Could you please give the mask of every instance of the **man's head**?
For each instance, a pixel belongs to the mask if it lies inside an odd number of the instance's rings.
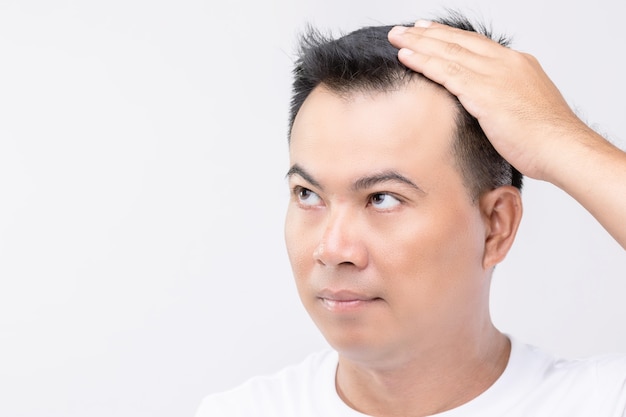
[[[386,92],[405,87],[409,83],[416,80],[432,82],[422,75],[414,72],[403,65],[397,58],[397,49],[391,45],[387,39],[387,35],[392,26],[377,26],[362,28],[337,39],[328,38],[311,29],[301,40],[300,54],[294,69],[293,91],[290,111],[289,126],[290,137],[294,120],[304,101],[316,86],[322,85],[339,95],[347,95],[354,92]],[[512,185],[521,190],[523,179],[522,174],[513,167],[497,153],[486,137],[477,120],[467,112],[455,98],[455,102],[457,106],[455,138],[453,147],[458,167],[464,177],[471,197],[475,200],[481,193],[503,185]],[[440,23],[466,30],[478,32],[492,39],[492,33],[483,26],[476,26],[458,14],[451,14],[450,17],[439,19]],[[501,37],[496,41],[504,45],[508,45],[508,39]]]
[[[360,41],[326,42],[324,47],[307,51],[297,66],[295,94],[290,129],[290,158],[289,181],[292,196],[286,216],[285,236],[290,260],[303,304],[328,341],[345,357],[384,367],[397,365],[411,356],[435,351],[444,344],[456,343],[490,327],[488,298],[491,270],[509,251],[522,213],[518,189],[513,186],[510,165],[486,169],[488,186],[465,173],[471,167],[464,162],[466,156],[496,158],[487,140],[460,150],[458,142],[478,139],[460,137],[459,126],[463,126],[463,135],[478,133],[466,127],[457,101],[442,87],[408,71],[397,62],[396,51],[386,42],[388,28],[361,31]],[[493,183],[492,170],[499,178]]]

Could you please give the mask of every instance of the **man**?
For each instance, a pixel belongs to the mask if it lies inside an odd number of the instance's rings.
[[[334,350],[313,355],[303,363],[269,377],[255,378],[232,391],[207,397],[196,416],[553,416],[626,416],[626,357],[598,358],[581,361],[561,361],[498,331],[489,316],[489,286],[494,267],[505,257],[514,240],[522,213],[520,173],[554,183],[581,202],[626,249],[626,155],[591,130],[575,116],[534,58],[509,49],[475,31],[467,21],[456,14],[442,23],[418,21],[414,27],[364,28],[335,41],[312,35],[305,39],[295,73],[291,120],[289,182],[292,193],[285,228],[286,244],[302,303]]]

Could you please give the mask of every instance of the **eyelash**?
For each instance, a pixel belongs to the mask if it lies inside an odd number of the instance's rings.
[[[296,200],[300,200],[301,196],[300,194],[304,191],[307,191],[316,195],[319,197],[319,195],[314,191],[309,188],[298,185],[296,185],[291,189],[292,194]]]
[[[392,197],[397,200],[400,204],[404,204],[405,200],[393,193],[387,192],[382,192],[378,191],[380,192],[375,192],[368,195],[367,200],[367,206],[371,205],[373,200],[376,196],[385,195]],[[300,193],[306,190],[319,196],[316,192],[306,187],[301,186],[297,185],[292,188],[292,193],[295,198],[298,199],[300,198]],[[384,211],[386,210],[381,210]]]
[[[377,196],[388,196],[398,201],[398,205],[403,205],[406,201],[402,198],[393,193],[389,192],[377,192],[370,194],[368,197],[368,205],[372,205],[373,199]],[[384,209],[378,209],[379,211],[384,212],[393,211],[393,206],[392,208]]]
[[[301,191],[306,190],[311,191],[311,190],[305,187],[298,185],[295,186],[291,188],[293,189],[291,191],[294,196],[298,197]]]

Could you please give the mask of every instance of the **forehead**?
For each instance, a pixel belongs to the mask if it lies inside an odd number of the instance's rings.
[[[304,102],[295,119],[291,133],[290,150],[291,164],[299,164],[310,170],[317,170],[321,174],[335,171],[343,173],[350,168],[356,176],[372,170],[410,170],[416,166],[440,164],[453,165],[452,144],[455,131],[456,106],[454,100],[440,87],[427,82],[413,81],[396,90],[383,92],[357,91],[339,95],[322,85],[314,89]]]

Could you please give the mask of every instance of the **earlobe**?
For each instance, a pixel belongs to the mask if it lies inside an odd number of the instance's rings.
[[[483,268],[488,269],[493,267],[504,259],[514,241],[522,215],[522,203],[520,193],[518,189],[512,186],[503,186],[484,194],[480,198],[480,207],[485,223],[485,248],[483,258]]]

